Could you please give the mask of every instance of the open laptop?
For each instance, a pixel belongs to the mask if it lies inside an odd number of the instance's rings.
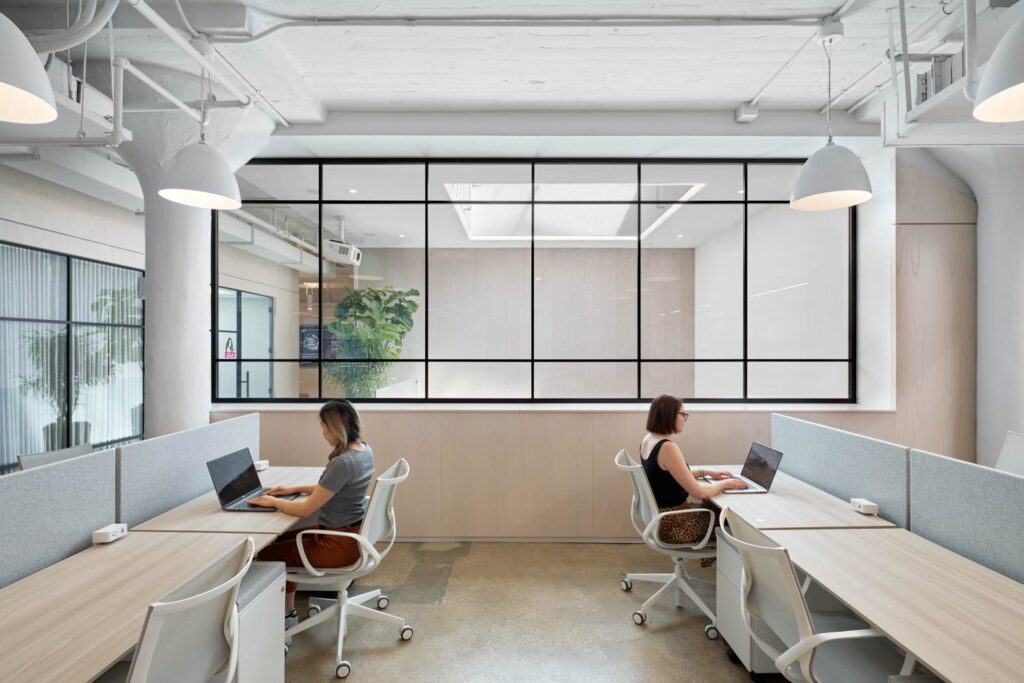
[[[782,458],[782,453],[757,442],[753,442],[740,475],[734,477],[746,483],[747,489],[729,489],[722,493],[732,494],[767,493],[774,479]]]
[[[274,512],[275,508],[252,505],[247,501],[265,493],[268,489],[263,487],[255,468],[249,449],[245,448],[207,462],[208,468],[223,511],[251,511]],[[298,494],[281,497],[292,501]]]

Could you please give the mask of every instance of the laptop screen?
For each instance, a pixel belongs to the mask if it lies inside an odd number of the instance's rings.
[[[261,483],[255,468],[249,449],[246,448],[212,460],[207,463],[213,484],[222,506],[232,502],[253,490],[261,488]]]
[[[782,458],[782,453],[757,442],[753,442],[741,473],[745,477],[761,486],[767,491],[770,487]]]

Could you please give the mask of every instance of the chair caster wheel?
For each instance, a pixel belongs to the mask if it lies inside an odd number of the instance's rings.
[[[341,661],[336,668],[336,676],[339,678],[347,678],[351,672],[351,664],[346,660]]]
[[[645,612],[638,610],[633,613],[632,618],[635,624],[639,625],[643,625],[646,621],[647,618]]]
[[[704,627],[705,634],[709,640],[714,640],[718,639],[719,635],[719,631],[714,624],[709,624]]]
[[[307,612],[307,617],[312,617],[316,615],[322,611],[322,608],[318,605],[310,605]]]
[[[388,607],[389,603],[389,597],[382,595],[377,600],[377,606],[379,610],[384,610]]]
[[[411,640],[414,634],[414,631],[412,627],[408,625],[402,627],[400,634],[401,640],[406,641]]]
[[[625,592],[629,592],[632,588],[632,582],[628,579],[622,579],[620,582],[620,588]]]

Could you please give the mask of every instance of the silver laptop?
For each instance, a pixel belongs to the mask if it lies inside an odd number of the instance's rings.
[[[223,511],[251,511],[274,512],[275,508],[252,505],[248,501],[265,493],[268,489],[263,487],[256,471],[249,449],[245,448],[207,462],[208,468]],[[292,501],[298,494],[281,497]]]
[[[742,480],[748,487],[744,489],[729,489],[722,492],[728,494],[738,494],[767,493],[774,479],[782,458],[782,453],[757,442],[753,442],[740,475],[733,477]]]

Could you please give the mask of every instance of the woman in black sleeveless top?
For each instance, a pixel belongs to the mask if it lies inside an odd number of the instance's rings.
[[[690,470],[679,447],[672,441],[672,436],[684,430],[688,416],[680,399],[663,394],[653,401],[649,410],[645,435],[641,444],[640,454],[643,467],[660,513],[700,506],[702,501],[728,489],[746,487],[741,481],[731,477],[731,473],[702,468]],[[709,515],[677,515],[663,520],[659,526],[658,537],[664,544],[692,544],[703,538],[712,519]],[[706,478],[713,481],[703,484],[698,478]],[[687,501],[692,497],[697,502],[693,505]]]

